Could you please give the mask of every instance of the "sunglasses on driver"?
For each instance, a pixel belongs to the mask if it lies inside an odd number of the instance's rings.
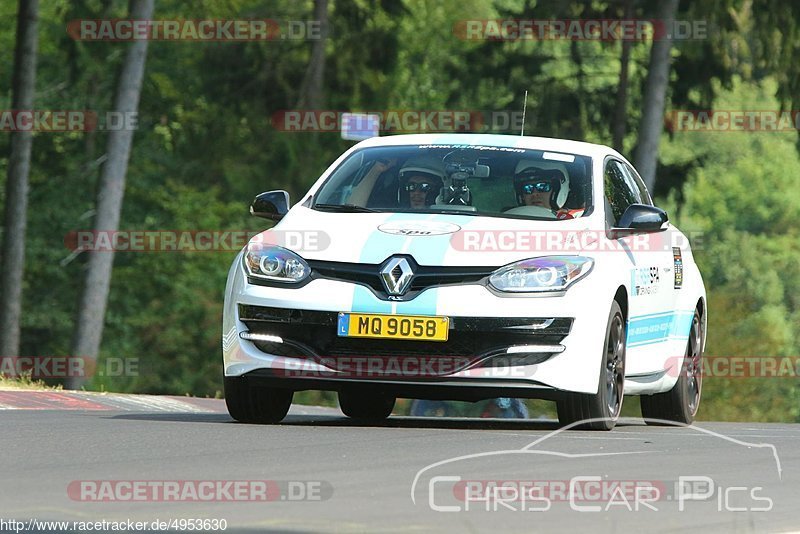
[[[425,193],[429,192],[429,191],[433,190],[434,186],[433,184],[426,182],[410,182],[404,186],[405,191],[411,192],[415,191],[419,191]]]
[[[521,189],[524,194],[529,194],[541,192],[552,192],[552,184],[549,182],[537,182],[535,183],[530,183],[523,185]]]

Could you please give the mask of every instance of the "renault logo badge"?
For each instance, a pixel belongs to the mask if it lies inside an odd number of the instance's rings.
[[[388,294],[395,296],[403,295],[408,289],[414,274],[412,267],[406,258],[401,257],[397,257],[389,260],[381,270],[380,275],[384,286]]]

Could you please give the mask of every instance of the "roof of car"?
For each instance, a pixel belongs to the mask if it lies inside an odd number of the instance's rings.
[[[541,137],[489,134],[449,133],[437,133],[435,134],[422,134],[394,135],[382,137],[374,137],[363,141],[356,146],[360,148],[374,146],[423,145],[453,145],[464,144],[519,148],[569,153],[597,157],[616,152],[607,146],[571,140]]]

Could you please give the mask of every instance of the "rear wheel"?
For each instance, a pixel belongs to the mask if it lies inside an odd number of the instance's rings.
[[[642,414],[647,424],[654,425],[664,425],[669,423],[656,420],[663,420],[686,424],[692,423],[699,407],[702,385],[702,356],[704,336],[705,335],[702,315],[699,310],[695,310],[690,330],[685,356],[681,365],[678,380],[671,390],[666,392],[652,395],[644,395],[640,397]]]
[[[626,345],[626,328],[624,316],[618,303],[613,301],[609,315],[603,351],[603,365],[601,366],[597,394],[569,393],[557,402],[557,406],[559,422],[564,425],[584,420],[592,420],[573,428],[596,430],[612,430],[618,420],[623,400],[624,372]]]
[[[387,395],[375,390],[351,390],[347,389],[339,392],[339,402],[342,412],[348,417],[359,420],[372,421],[381,421],[389,417],[394,407],[396,399],[395,397]]]
[[[279,388],[263,387],[254,386],[247,377],[232,377],[224,376],[225,399],[228,412],[235,420],[245,423],[271,424],[280,422],[287,414],[292,401],[293,391]]]

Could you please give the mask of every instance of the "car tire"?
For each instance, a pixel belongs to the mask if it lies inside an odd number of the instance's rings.
[[[287,414],[292,402],[293,391],[279,388],[254,386],[247,377],[232,377],[224,376],[225,401],[229,414],[236,420],[243,423],[272,424],[280,422]]]
[[[608,319],[603,352],[603,362],[599,375],[597,394],[568,393],[556,402],[559,422],[563,425],[589,420],[571,428],[583,430],[610,430],[614,428],[619,417],[623,399],[625,357],[627,328],[625,318],[616,299],[612,304]]]
[[[701,311],[696,309],[693,317],[685,355],[681,366],[678,380],[670,391],[651,395],[642,395],[640,399],[642,415],[648,425],[668,425],[672,422],[689,425],[693,422],[699,407],[702,387],[702,361],[705,330]]]
[[[348,417],[358,420],[375,422],[384,420],[389,417],[394,407],[396,399],[395,397],[386,395],[379,391],[367,390],[351,390],[347,389],[339,392],[338,397],[341,410]]]

